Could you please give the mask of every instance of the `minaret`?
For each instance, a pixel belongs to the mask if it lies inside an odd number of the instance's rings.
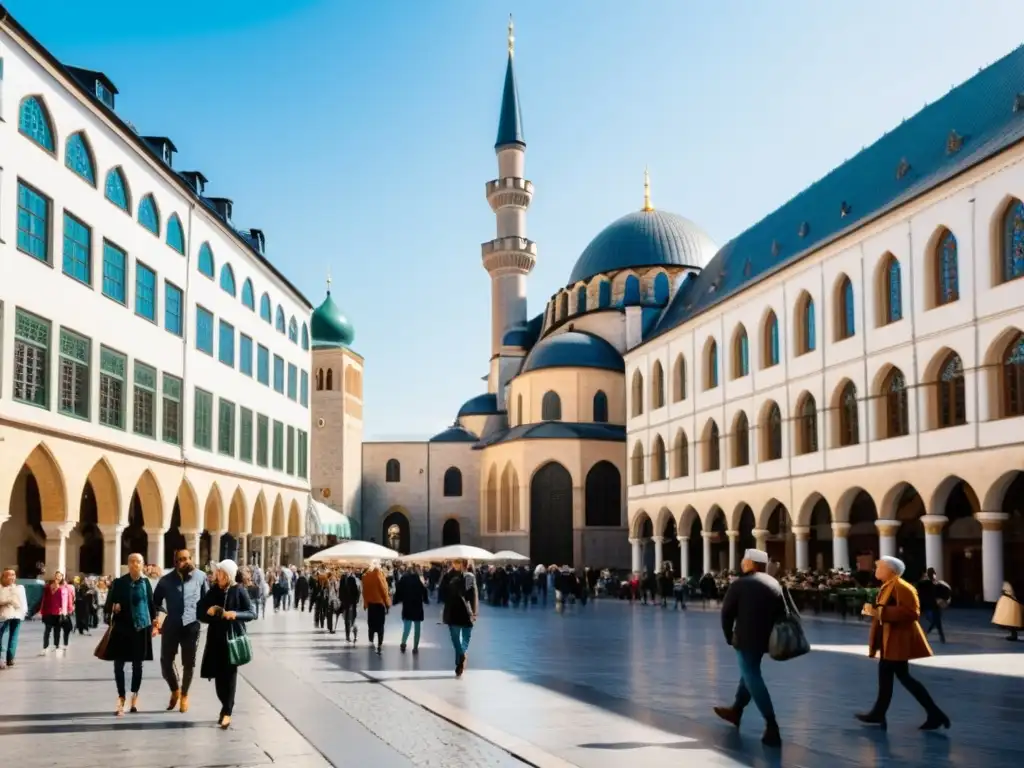
[[[487,200],[496,216],[496,238],[482,245],[482,261],[491,278],[492,304],[491,358],[488,391],[497,394],[499,406],[503,408],[504,384],[509,375],[501,373],[500,356],[503,336],[510,328],[527,323],[527,294],[526,277],[536,264],[536,245],[526,237],[526,212],[533,197],[533,184],[524,178],[526,144],[524,138],[514,68],[514,26],[510,15],[508,30],[508,56],[495,150],[498,160],[498,178],[486,183]]]

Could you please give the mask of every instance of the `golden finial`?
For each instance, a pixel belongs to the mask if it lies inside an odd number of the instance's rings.
[[[327,282],[327,293],[330,294],[331,290],[332,280],[330,267],[328,266],[326,284]]]
[[[508,27],[508,52],[510,57],[514,55],[514,44],[515,40],[514,33],[514,24],[512,15],[510,12]]]
[[[651,203],[649,170],[645,167],[644,176],[644,202],[642,210],[645,212],[652,212],[654,209]]]

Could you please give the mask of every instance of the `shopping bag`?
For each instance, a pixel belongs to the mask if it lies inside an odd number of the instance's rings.
[[[812,649],[807,639],[798,613],[787,588],[783,587],[783,599],[785,607],[785,615],[776,622],[772,630],[769,641],[769,654],[772,659],[779,661],[789,660],[806,654]]]
[[[230,663],[235,666],[241,666],[247,664],[252,660],[253,652],[250,640],[243,626],[229,621],[227,629],[228,658]]]

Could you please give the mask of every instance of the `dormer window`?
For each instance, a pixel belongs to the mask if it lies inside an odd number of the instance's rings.
[[[97,98],[107,106],[112,109],[114,108],[114,98],[112,93],[106,87],[103,83],[97,80],[95,84],[95,91]]]

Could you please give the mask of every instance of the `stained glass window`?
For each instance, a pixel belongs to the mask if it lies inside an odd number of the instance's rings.
[[[155,369],[143,363],[136,361],[134,365],[133,420],[133,432],[139,435],[156,438],[156,399],[157,373]]]
[[[886,310],[885,319],[886,323],[893,323],[901,320],[903,316],[902,311],[902,290],[901,269],[899,261],[890,255],[886,270]]]
[[[157,306],[156,295],[157,279],[154,271],[140,262],[136,262],[136,282],[135,305],[136,314],[151,321],[156,322],[157,314]]]
[[[130,199],[126,181],[120,168],[113,168],[107,173],[105,184],[105,197],[118,207],[127,212],[130,211]]]
[[[887,434],[884,436],[888,438],[909,435],[908,395],[906,388],[905,378],[900,370],[894,368],[887,377],[883,385],[883,394],[885,398]]]
[[[246,279],[243,284],[241,299],[244,306],[251,310],[255,311],[255,303],[252,283],[250,279]]]
[[[944,361],[938,384],[938,427],[942,428],[966,424],[966,406],[964,373],[961,359],[957,354],[951,353]]]
[[[1018,333],[1008,344],[1002,360],[1004,392],[1004,417],[1024,416],[1024,334]]]
[[[66,212],[64,216],[63,258],[63,273],[86,284],[91,286],[91,232],[88,226]]]
[[[153,196],[147,194],[140,201],[138,213],[138,220],[141,225],[154,234],[159,236],[160,230],[159,214]]]
[[[127,306],[126,289],[127,257],[124,251],[108,241],[104,241],[103,268],[103,284],[102,291],[104,295],[122,304]]]
[[[272,315],[271,302],[268,294],[264,293],[261,298],[260,307],[260,317],[268,323],[272,323]]]
[[[61,413],[88,420],[90,414],[90,371],[91,343],[89,339],[62,328],[60,334],[59,363],[59,400],[58,407]]]
[[[844,447],[859,444],[859,419],[856,386],[851,382],[847,382],[842,391],[840,403],[840,445]]]
[[[162,382],[163,391],[162,404],[163,411],[162,426],[162,439],[169,444],[181,445],[182,417],[181,399],[182,395],[182,381],[178,378],[165,373]]]
[[[94,166],[92,158],[82,133],[77,131],[67,138],[65,149],[65,166],[94,186],[96,182]]]
[[[101,354],[99,400],[99,423],[118,429],[125,429],[126,383],[126,374],[127,360],[126,356],[101,346]]]
[[[51,323],[19,309],[15,314],[14,381],[13,395],[16,400],[47,408],[49,407],[48,392],[48,373],[49,345],[51,330]]]
[[[1019,200],[1014,200],[1007,210],[1004,220],[1002,266],[1002,281],[1006,282],[1024,276],[1024,204]]]
[[[226,263],[221,267],[220,278],[220,288],[233,297],[236,296],[236,286],[233,271],[230,265]]]
[[[212,251],[208,243],[203,243],[200,247],[198,255],[198,269],[201,274],[213,279],[215,271],[214,259]]]
[[[176,214],[171,214],[168,220],[166,238],[166,243],[180,254],[184,255],[185,251],[183,229],[180,220]]]
[[[51,153],[55,152],[55,145],[53,133],[48,114],[39,99],[33,95],[22,100],[19,112],[19,132],[26,136]]]
[[[43,262],[49,262],[49,214],[51,209],[50,200],[34,189],[19,180],[18,185],[17,224],[17,248]]]
[[[958,255],[957,240],[951,231],[945,230],[939,241],[936,254],[937,258],[936,269],[936,305],[940,306],[957,301],[959,297],[958,276]]]
[[[779,335],[778,322],[775,313],[770,311],[765,326],[765,368],[773,367],[779,363]]]

